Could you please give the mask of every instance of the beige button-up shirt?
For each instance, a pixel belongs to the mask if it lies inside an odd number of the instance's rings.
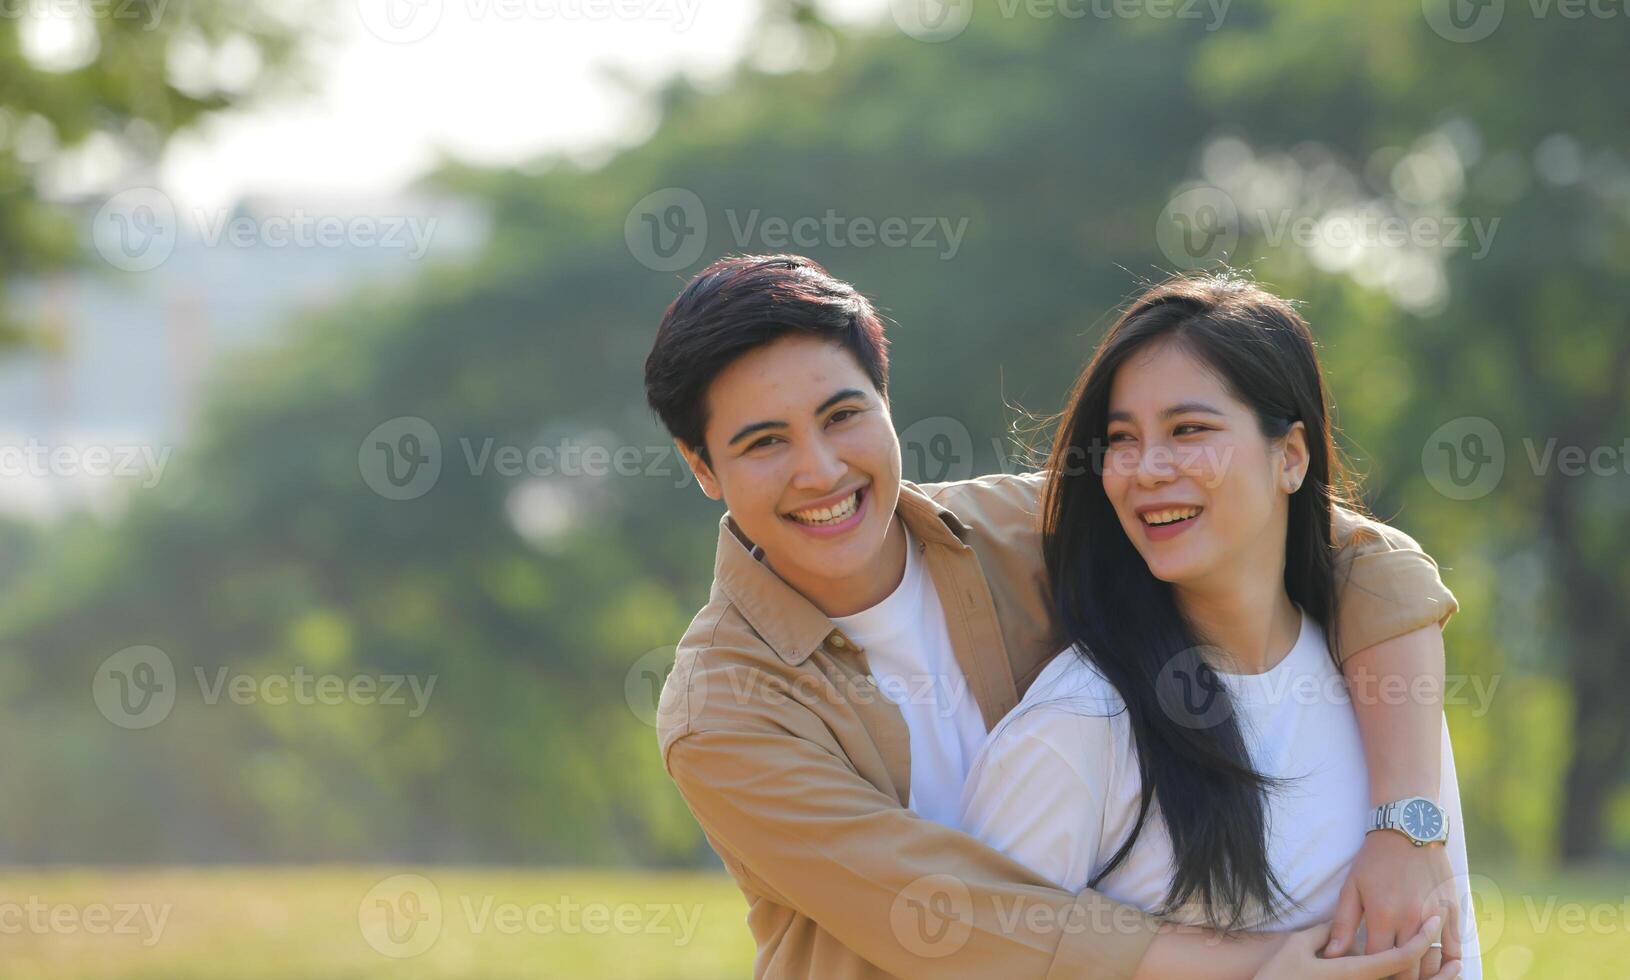
[[[682,639],[658,706],[658,735],[667,770],[749,903],[748,924],[757,943],[754,977],[810,977],[832,980],[863,977],[1130,978],[1152,939],[1157,920],[1089,890],[1072,894],[959,831],[920,818],[907,807],[911,762],[906,724],[869,674],[866,655],[808,600],[784,583],[737,533],[727,516],[722,520],[711,596]],[[1040,546],[1040,474],[1020,474],[920,487],[903,484],[897,512],[919,543],[945,612],[954,654],[989,731],[1064,643],[1052,618]],[[1343,511],[1338,513],[1340,605],[1338,649],[1346,654],[1447,618],[1456,608],[1433,563],[1406,534]]]

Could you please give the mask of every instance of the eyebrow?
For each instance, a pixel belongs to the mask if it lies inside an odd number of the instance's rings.
[[[1178,404],[1167,408],[1160,413],[1161,418],[1169,418],[1179,415],[1191,413],[1208,414],[1222,416],[1224,413],[1218,409],[1205,403],[1191,401]],[[1119,421],[1130,422],[1134,421],[1130,413],[1123,411],[1111,411],[1108,416],[1108,421]]]
[[[783,428],[787,426],[787,422],[776,420],[765,420],[748,424],[739,430],[727,441],[727,445],[733,445],[753,434],[768,429]],[[818,416],[840,402],[853,398],[865,400],[866,396],[860,389],[846,388],[831,395],[813,410],[812,414]]]

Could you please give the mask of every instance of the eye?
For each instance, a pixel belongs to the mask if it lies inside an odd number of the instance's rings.
[[[855,415],[859,414],[860,409],[848,408],[836,410],[829,419],[829,424],[843,421]]]
[[[781,441],[778,436],[767,435],[756,440],[747,447],[747,451],[751,452],[775,443]]]
[[[1201,425],[1196,423],[1183,423],[1174,428],[1174,434],[1181,436],[1201,433],[1206,431],[1210,431],[1210,427]]]
[[[1114,443],[1131,440],[1133,437],[1129,432],[1121,431],[1109,433],[1107,438],[1110,443]]]

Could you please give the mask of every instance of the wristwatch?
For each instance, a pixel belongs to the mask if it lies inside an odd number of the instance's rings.
[[[1427,798],[1415,796],[1379,806],[1372,813],[1367,833],[1382,830],[1395,831],[1408,838],[1417,848],[1434,843],[1446,843],[1449,831],[1448,814],[1439,806]]]

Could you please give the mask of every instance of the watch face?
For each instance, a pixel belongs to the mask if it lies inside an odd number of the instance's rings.
[[[1432,840],[1439,836],[1443,829],[1443,815],[1437,807],[1423,800],[1413,800],[1404,807],[1400,822],[1403,829],[1411,836],[1419,840]]]

